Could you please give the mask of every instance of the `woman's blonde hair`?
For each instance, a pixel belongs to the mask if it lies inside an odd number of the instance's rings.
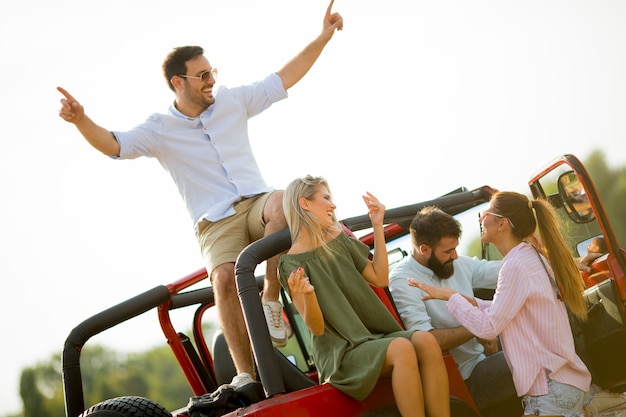
[[[564,301],[572,313],[580,319],[586,319],[587,309],[583,294],[585,286],[577,266],[561,232],[557,215],[551,205],[543,199],[530,200],[523,194],[512,192],[497,192],[492,198],[492,208],[496,213],[509,219],[513,235],[521,239],[527,239],[538,229],[543,250],[551,266]]]
[[[316,248],[319,247],[327,248],[324,237],[328,231],[326,226],[322,225],[318,219],[300,206],[299,202],[301,198],[312,200],[319,187],[324,186],[333,197],[327,182],[323,177],[308,175],[304,177],[295,179],[286,187],[283,198],[283,209],[290,232],[293,243],[302,230],[308,231]],[[338,231],[342,228],[333,213],[333,222]]]

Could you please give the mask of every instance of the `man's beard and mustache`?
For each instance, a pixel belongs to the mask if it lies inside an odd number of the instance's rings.
[[[446,261],[445,263],[441,263],[432,253],[427,262],[427,266],[431,269],[436,276],[441,279],[446,279],[452,276],[454,271],[453,260]]]

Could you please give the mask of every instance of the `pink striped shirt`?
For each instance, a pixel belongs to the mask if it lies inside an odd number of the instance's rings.
[[[503,260],[493,301],[478,300],[477,309],[458,293],[450,297],[447,307],[451,314],[473,334],[481,338],[493,338],[500,335],[503,352],[511,369],[516,390],[519,396],[548,394],[547,380],[545,370],[550,371],[550,379],[574,386],[586,392],[590,389],[591,376],[583,362],[576,354],[571,330],[565,306],[557,297],[543,266],[534,248],[526,243],[521,243],[511,250]],[[548,263],[544,258],[545,266],[553,273]]]

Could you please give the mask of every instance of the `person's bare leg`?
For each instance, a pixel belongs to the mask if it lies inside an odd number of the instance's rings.
[[[397,407],[402,417],[425,417],[424,400],[417,358],[412,344],[408,339],[400,338],[395,338],[388,346],[382,370],[381,375],[391,375],[392,388]]]
[[[417,356],[420,375],[423,385],[424,399],[427,415],[431,417],[450,417],[449,383],[447,373],[440,346],[434,336],[428,332],[423,332],[419,331],[414,333],[411,338]]]
[[[264,237],[270,235],[287,227],[282,206],[283,191],[275,191],[268,197],[263,210],[263,216],[265,223]],[[277,267],[280,254],[271,258],[266,261],[266,272],[264,282],[264,288],[262,296],[262,300],[264,303],[268,301],[275,301],[279,300],[280,286],[278,279]]]
[[[235,280],[234,263],[226,263],[215,268],[212,274],[212,282],[219,319],[233,362],[238,373],[246,372],[255,377],[252,355],[249,339],[238,295]]]

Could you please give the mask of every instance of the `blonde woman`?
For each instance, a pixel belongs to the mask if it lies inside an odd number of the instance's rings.
[[[472,333],[482,338],[500,337],[504,354],[510,366],[518,395],[523,398],[524,415],[541,416],[583,417],[583,402],[591,382],[590,373],[576,353],[566,308],[581,319],[586,319],[586,308],[582,293],[584,289],[579,272],[561,233],[557,217],[550,205],[545,200],[530,200],[524,195],[513,192],[499,192],[493,195],[489,208],[480,217],[483,231],[481,241],[492,243],[504,257],[493,302],[464,297],[450,290],[430,286],[413,281],[408,283],[425,291],[424,300],[437,299],[448,300],[447,307],[454,317]],[[534,245],[538,241],[534,237],[538,230],[545,254]]]
[[[335,216],[335,206],[327,183],[323,178],[308,176],[294,180],[285,190],[283,207],[292,238],[292,248],[279,260],[279,278],[282,286],[288,291],[295,306],[312,333],[312,351],[321,381],[329,383],[355,399],[362,400],[370,394],[380,376],[390,376],[397,406],[402,416],[450,417],[448,379],[441,351],[434,337],[427,332],[404,331],[368,285],[383,287],[388,284],[388,262],[383,229],[384,207],[370,192],[363,196],[373,226],[375,243],[373,258],[369,259],[369,247],[345,234]]]

